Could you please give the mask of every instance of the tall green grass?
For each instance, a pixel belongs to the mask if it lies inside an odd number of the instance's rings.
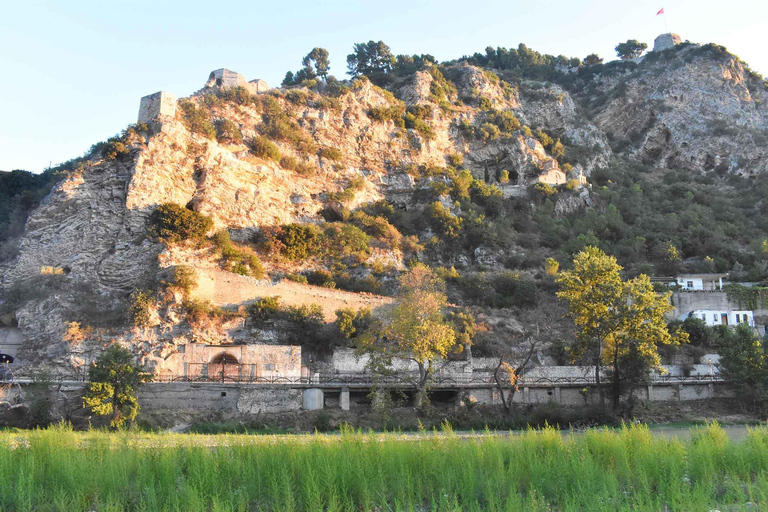
[[[768,504],[768,428],[755,428],[738,444],[731,443],[717,424],[695,429],[689,442],[656,437],[644,426],[623,427],[617,430],[592,430],[580,435],[564,435],[554,429],[530,430],[521,435],[460,438],[448,429],[441,435],[419,437],[390,434],[365,434],[346,429],[339,435],[287,436],[150,434],[135,433],[77,432],[62,426],[45,430],[0,433],[0,511],[253,511],[325,511],[390,510],[394,511],[579,510],[708,510],[726,505]]]

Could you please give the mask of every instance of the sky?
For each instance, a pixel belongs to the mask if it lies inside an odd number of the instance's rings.
[[[383,40],[395,54],[433,54],[440,62],[483,51],[486,46],[517,47],[520,42],[542,53],[582,57],[594,52],[611,61],[615,44],[633,38],[652,46],[656,35],[671,31],[692,42],[722,44],[763,75],[768,74],[766,35],[768,28],[768,0],[639,0],[631,2],[611,0],[487,1],[477,3],[462,1],[305,1],[275,2],[230,0],[226,2],[146,0],[98,0],[22,1],[0,0],[0,166],[0,170],[24,169],[34,172],[84,154],[92,144],[104,140],[136,121],[141,96],[164,90],[183,98],[202,88],[211,70],[224,67],[242,74],[249,80],[260,78],[277,87],[288,70],[298,70],[303,56],[316,46],[329,49],[332,75],[346,79],[346,58],[354,43]],[[657,11],[664,7],[668,31]]]

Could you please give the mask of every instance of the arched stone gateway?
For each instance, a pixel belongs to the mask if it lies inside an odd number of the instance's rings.
[[[229,352],[221,352],[212,359],[208,366],[208,376],[213,379],[230,380],[237,380],[240,372],[240,364],[237,358]]]

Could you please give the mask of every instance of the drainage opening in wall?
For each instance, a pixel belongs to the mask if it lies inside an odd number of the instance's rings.
[[[221,392],[221,397],[225,397],[227,396],[227,392]]]

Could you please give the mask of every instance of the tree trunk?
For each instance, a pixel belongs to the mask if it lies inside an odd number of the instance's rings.
[[[494,371],[493,375],[506,413],[510,413],[510,406],[507,401],[505,395],[504,390],[499,374],[501,368],[504,360],[504,356],[502,355],[497,366]]]
[[[602,353],[602,341],[601,338],[598,342],[597,352],[595,360],[595,379],[598,390],[601,407],[605,408],[605,397],[600,378],[600,364]]]
[[[427,379],[429,375],[429,370],[423,363],[419,362],[418,364],[419,368],[419,380],[417,384],[417,391],[414,402],[416,407],[422,407],[426,400],[427,396],[427,389],[426,385]]]
[[[614,357],[613,372],[612,378],[613,382],[613,407],[614,411],[618,410],[619,406],[621,390],[621,385],[619,372],[618,357],[617,353]]]

